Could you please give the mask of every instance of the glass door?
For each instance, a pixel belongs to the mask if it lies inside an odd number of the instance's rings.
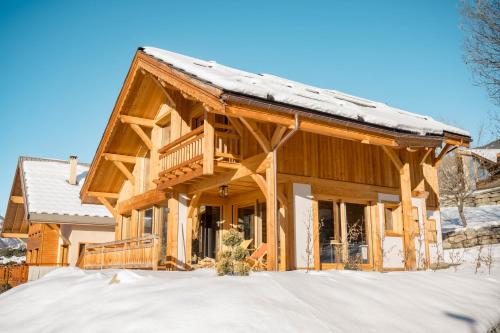
[[[348,257],[350,262],[362,263],[365,264],[369,262],[367,237],[366,218],[365,212],[366,206],[362,204],[346,203],[345,206],[346,232],[346,238],[348,246]]]

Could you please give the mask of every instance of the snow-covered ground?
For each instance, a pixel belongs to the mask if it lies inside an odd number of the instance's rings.
[[[500,205],[485,205],[487,206],[469,207],[465,207],[464,210],[467,222],[467,228],[477,229],[488,226],[496,225],[500,225]],[[462,224],[456,207],[442,207],[441,209],[442,229],[443,233],[462,228]]]
[[[248,277],[217,277],[213,270],[199,270],[191,272],[161,272],[117,270],[85,271],[73,268],[66,268],[53,271],[40,280],[22,285],[0,295],[0,332],[263,332],[484,332],[500,322],[500,264],[495,265],[490,276],[483,268],[479,274],[474,274],[472,264],[463,264],[456,272],[452,269],[438,271],[378,273],[374,272],[330,271],[313,272],[295,271],[279,273],[257,272]],[[495,247],[496,263],[500,262],[500,245]]]

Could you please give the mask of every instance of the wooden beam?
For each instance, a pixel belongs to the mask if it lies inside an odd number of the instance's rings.
[[[270,143],[273,148],[277,146],[287,129],[287,127],[282,125],[277,124],[275,130],[271,139],[271,143]]]
[[[382,146],[382,148],[389,158],[399,172],[401,172],[402,168],[403,168],[403,164],[398,156],[393,149],[386,146]]]
[[[240,136],[241,138],[243,135],[243,127],[238,118],[232,117],[227,117],[230,123],[234,128],[236,131]]]
[[[24,204],[24,198],[21,196],[14,196],[14,195],[10,197],[10,201],[15,204]]]
[[[117,203],[116,207],[116,211],[121,215],[131,212],[133,210],[139,210],[153,205],[162,204],[166,203],[169,198],[169,194],[167,192],[155,189],[153,189],[138,195],[132,197],[128,199]]]
[[[231,170],[225,173],[208,178],[192,185],[188,186],[187,193],[190,194],[197,192],[205,191],[218,186],[222,185],[227,184],[232,181],[248,176],[255,173],[260,173],[264,171],[269,163],[266,157],[268,155],[263,153],[254,156],[242,161],[239,169],[235,170]]]
[[[266,179],[261,175],[259,174],[251,174],[251,177],[256,183],[259,187],[266,198],[266,200],[268,200],[267,195],[268,195],[268,191]]]
[[[266,180],[262,175],[258,174],[252,174],[251,177],[256,183],[259,187],[266,198],[267,201],[267,199],[268,189]],[[287,204],[287,200],[284,194],[283,193],[278,191],[277,196],[279,201],[281,205],[286,206]]]
[[[97,197],[97,198],[101,203],[102,204],[108,209],[110,213],[114,216],[116,215],[116,211],[114,206],[110,203],[108,199],[104,197]]]
[[[422,158],[419,164],[422,165],[423,165],[429,155],[433,150],[433,148],[426,148],[426,152]]]
[[[108,153],[103,153],[103,156],[106,160],[111,161],[119,161],[125,163],[135,164],[137,161],[137,157],[133,156],[116,154]]]
[[[146,127],[151,128],[154,126],[155,122],[154,120],[146,118],[143,118],[126,115],[120,115],[120,121],[123,123],[129,124],[133,124]]]
[[[190,201],[187,213],[187,217],[190,218],[192,218],[192,216],[195,210],[198,205],[201,196],[201,192],[196,192],[192,197]]]
[[[436,167],[440,164],[442,160],[448,152],[452,145],[448,143],[446,143],[444,147],[442,149],[439,154],[436,158],[434,162],[434,164]]]
[[[96,197],[101,197],[105,198],[118,199],[119,197],[119,193],[103,192],[90,191],[87,193],[89,196]]]
[[[153,149],[152,148],[152,143],[150,138],[149,137],[139,125],[135,124],[130,124],[131,127],[134,131],[140,138],[149,150]]]
[[[59,237],[64,241],[62,242],[66,244],[64,245],[71,245],[71,243],[68,238],[67,238],[63,235],[60,227],[55,227],[51,224],[47,224],[49,228],[57,232]]]
[[[171,107],[175,108],[176,106],[176,104],[170,94],[161,82],[154,76],[150,73],[149,72],[145,74],[152,79],[157,86],[162,91]]]
[[[114,165],[121,171],[130,182],[133,185],[135,185],[135,178],[133,175],[123,163],[124,162],[118,161],[113,161]]]
[[[362,141],[377,145],[384,145],[397,147],[398,143],[395,138],[389,135],[385,136],[380,134],[368,132],[368,131],[330,123],[324,123],[301,116],[300,130],[317,134],[357,141]],[[233,104],[227,104],[225,110],[225,115],[235,117],[243,117],[257,121],[271,122],[283,125],[289,128],[294,125],[294,120],[293,116],[280,114],[266,110],[245,105]]]
[[[245,125],[255,138],[260,145],[264,151],[265,153],[269,153],[271,150],[271,146],[268,139],[266,137],[258,127],[255,121],[251,119],[240,117],[241,122]]]

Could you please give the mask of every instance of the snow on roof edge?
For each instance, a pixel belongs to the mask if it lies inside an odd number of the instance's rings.
[[[470,137],[470,132],[436,121],[431,116],[425,116],[395,108],[384,104],[334,90],[315,87],[268,74],[256,74],[225,66],[213,61],[206,61],[164,50],[152,47],[140,47],[139,51],[176,69],[192,76],[196,79],[207,83],[226,91],[298,107],[332,116],[339,116],[354,121],[360,121],[366,124],[413,133],[420,135],[443,135],[447,132],[456,135]]]

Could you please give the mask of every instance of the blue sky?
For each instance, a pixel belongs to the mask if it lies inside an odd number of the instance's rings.
[[[474,136],[488,112],[496,110],[482,88],[473,85],[470,73],[463,61],[462,39],[457,1],[294,1],[205,1],[34,1],[0,0],[0,62],[2,73],[0,80],[0,141],[2,149],[0,156],[0,215],[4,214],[18,155],[27,155],[65,159],[72,154],[78,155],[82,161],[91,161],[135,51],[138,46],[154,46],[259,73],[270,73],[322,87],[326,87],[382,102],[414,112],[425,114],[469,130]]]

